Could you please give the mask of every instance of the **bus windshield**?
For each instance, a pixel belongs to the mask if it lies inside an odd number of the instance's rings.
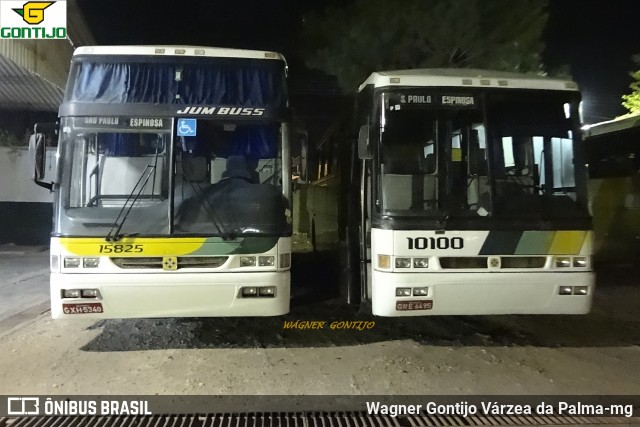
[[[172,137],[174,120],[170,118],[138,118],[118,117],[88,118],[63,118],[60,146],[59,206],[56,214],[55,231],[58,235],[97,236],[116,239],[122,236],[157,236],[177,234],[231,238],[239,234],[282,235],[288,228],[285,215],[287,204],[282,191],[282,141],[280,124],[273,122],[250,122],[234,123],[199,119],[197,136]]]
[[[379,195],[383,214],[406,216],[471,216],[564,217],[582,211],[576,203],[578,192],[585,192],[583,188],[577,189],[574,167],[574,130],[578,127],[577,112],[578,100],[568,93],[521,91],[494,91],[472,97],[451,95],[451,99],[473,99],[466,106],[423,106],[416,108],[395,108],[392,102],[386,102],[381,121],[381,130]]]

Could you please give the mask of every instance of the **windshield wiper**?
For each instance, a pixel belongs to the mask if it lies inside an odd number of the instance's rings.
[[[226,227],[217,214],[216,215],[215,209],[210,203],[199,184],[195,185],[189,178],[183,170],[182,174],[184,179],[188,182],[195,194],[198,198],[207,215],[218,231],[223,240],[232,240],[235,238],[234,233],[228,231]]]
[[[116,242],[123,237],[120,232],[132,208],[139,198],[147,184],[152,174],[155,176],[155,166],[147,165],[145,169],[142,172],[140,177],[125,201],[112,227],[105,238],[106,241]],[[143,180],[146,174],[147,174],[145,179]]]

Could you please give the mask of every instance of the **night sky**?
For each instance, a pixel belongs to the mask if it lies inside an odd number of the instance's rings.
[[[314,10],[321,10],[328,5],[340,5],[349,0],[181,0],[157,0],[153,2],[138,0],[78,0],[99,44],[184,44],[280,51],[288,58],[292,77],[299,80],[320,81],[319,87],[323,87],[321,78],[305,69],[298,54],[305,46],[299,36],[303,15]],[[544,53],[544,62],[551,70],[563,64],[569,64],[573,76],[582,89],[585,105],[585,120],[588,124],[609,119],[626,112],[621,106],[621,95],[629,92],[628,86],[632,81],[627,73],[640,67],[631,61],[631,54],[640,53],[640,29],[638,0],[549,0],[550,17],[545,34],[546,49]]]

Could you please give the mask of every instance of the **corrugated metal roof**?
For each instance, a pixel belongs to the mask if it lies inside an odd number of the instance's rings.
[[[63,97],[63,89],[45,80],[36,74],[20,67],[6,56],[0,55],[0,109],[5,110],[46,111],[57,111]]]

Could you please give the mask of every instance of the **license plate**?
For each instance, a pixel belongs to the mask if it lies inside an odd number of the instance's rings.
[[[418,300],[416,301],[396,301],[396,310],[399,311],[422,310],[428,310],[432,309],[433,305],[433,300]]]
[[[82,314],[101,313],[103,312],[103,308],[101,303],[80,303],[76,304],[62,304],[64,314]]]

